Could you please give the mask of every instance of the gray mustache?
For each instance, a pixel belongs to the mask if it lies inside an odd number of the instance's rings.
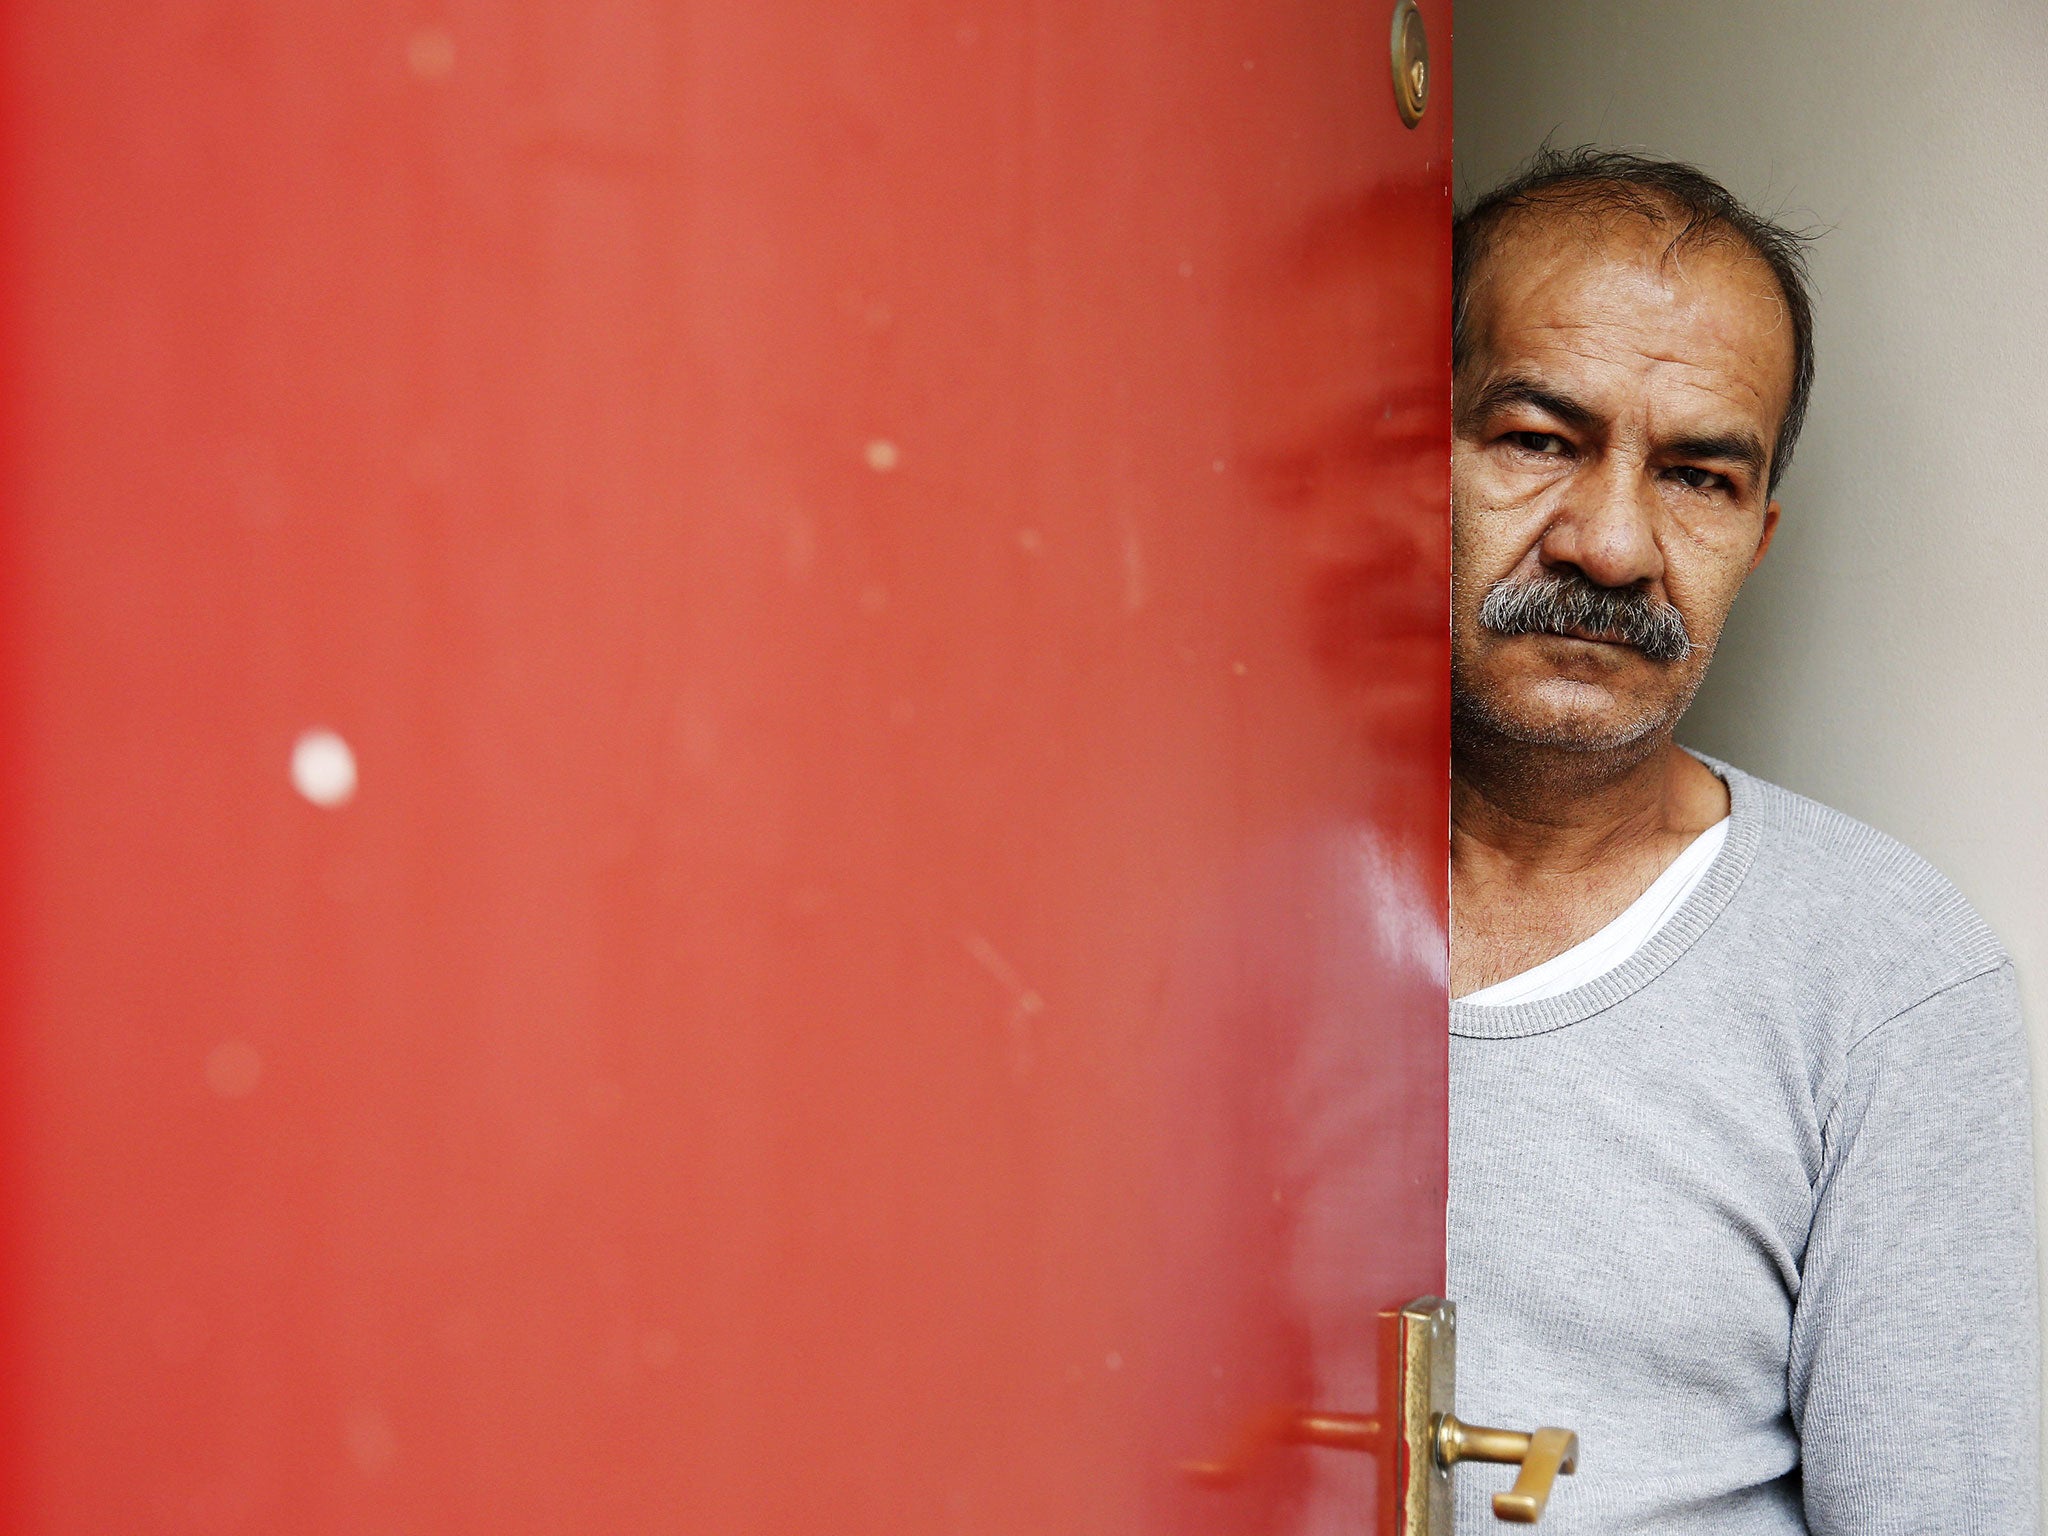
[[[1616,639],[1635,647],[1652,660],[1675,663],[1689,658],[1694,646],[1678,609],[1633,589],[1603,587],[1577,574],[1554,573],[1529,579],[1497,581],[1488,591],[1478,614],[1481,626],[1504,636],[1531,634],[1569,635],[1576,630]]]

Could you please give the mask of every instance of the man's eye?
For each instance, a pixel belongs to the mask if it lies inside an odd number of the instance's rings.
[[[1677,466],[1670,472],[1674,478],[1691,489],[1700,490],[1727,488],[1731,483],[1723,476],[1694,466]]]
[[[1515,446],[1524,450],[1546,456],[1560,455],[1566,452],[1568,446],[1561,437],[1554,434],[1530,431],[1517,431],[1505,434],[1506,440]]]

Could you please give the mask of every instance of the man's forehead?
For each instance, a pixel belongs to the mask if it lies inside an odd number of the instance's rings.
[[[1791,325],[1774,275],[1762,258],[1733,240],[1673,242],[1675,228],[1636,217],[1591,229],[1578,220],[1524,219],[1501,231],[1474,286],[1470,315],[1475,374],[1536,371],[1580,376],[1589,383],[1615,373],[1720,396],[1776,423],[1789,397],[1793,360]]]

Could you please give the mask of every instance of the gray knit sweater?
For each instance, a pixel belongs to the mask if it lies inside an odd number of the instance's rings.
[[[1995,938],[1942,876],[1895,841],[1813,802],[1716,763],[1732,792],[1731,832],[1715,864],[1667,924],[1622,967],[1558,998],[1505,1007],[1452,1006],[1449,1294],[1460,1302],[1459,1413],[1482,1424],[1576,1428],[1584,1448],[1579,1476],[1561,1480],[1543,1526],[1554,1533],[1674,1533],[2015,1533],[2036,1531],[2038,1333],[2027,1062],[2011,967]],[[1486,1501],[1513,1469],[1460,1468],[1459,1529],[1495,1529]]]

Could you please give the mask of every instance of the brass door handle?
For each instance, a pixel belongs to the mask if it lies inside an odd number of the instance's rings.
[[[1558,1474],[1576,1474],[1580,1447],[1575,1432],[1550,1426],[1526,1433],[1467,1424],[1455,1417],[1455,1308],[1441,1298],[1425,1297],[1381,1318],[1390,1332],[1385,1342],[1399,1369],[1394,1397],[1380,1417],[1272,1404],[1242,1420],[1220,1458],[1179,1462],[1181,1474],[1205,1487],[1225,1488],[1248,1476],[1278,1447],[1297,1446],[1368,1453],[1382,1459],[1397,1503],[1398,1536],[1450,1536],[1455,1518],[1451,1470],[1461,1461],[1519,1465],[1514,1488],[1492,1498],[1494,1516],[1506,1523],[1535,1524],[1542,1518]]]
[[[1521,1469],[1511,1490],[1493,1496],[1492,1505],[1495,1516],[1503,1522],[1534,1524],[1540,1520],[1558,1474],[1576,1474],[1579,1442],[1574,1432],[1548,1426],[1526,1433],[1465,1424],[1450,1413],[1438,1415],[1433,1434],[1437,1462],[1446,1469],[1464,1461],[1519,1465]]]
[[[1435,1459],[1445,1472],[1462,1461],[1517,1465],[1522,1468],[1512,1490],[1493,1496],[1493,1512],[1502,1522],[1534,1524],[1541,1520],[1557,1474],[1576,1474],[1579,1441],[1572,1431],[1549,1427],[1526,1433],[1466,1424],[1452,1413],[1437,1414],[1431,1435]],[[1378,1420],[1351,1414],[1274,1409],[1247,1421],[1230,1452],[1220,1460],[1182,1462],[1182,1473],[1208,1486],[1228,1486],[1246,1475],[1268,1447],[1287,1444],[1369,1452],[1383,1447],[1382,1427]]]

